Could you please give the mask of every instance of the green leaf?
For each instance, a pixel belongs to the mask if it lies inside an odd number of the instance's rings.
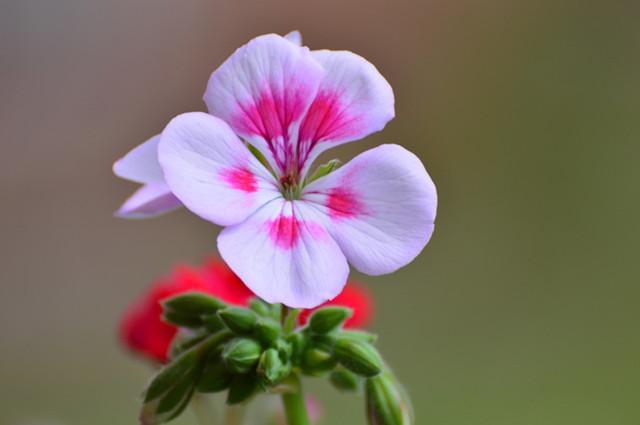
[[[189,374],[188,373],[191,369],[195,368],[199,358],[199,353],[195,350],[191,350],[184,353],[163,368],[161,370],[152,380],[145,393],[144,401],[149,402],[154,400],[171,389],[171,387],[182,377]]]

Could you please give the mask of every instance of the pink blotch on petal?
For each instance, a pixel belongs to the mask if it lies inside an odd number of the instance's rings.
[[[286,250],[294,247],[298,241],[299,237],[299,224],[297,218],[290,216],[280,216],[274,220],[273,220],[268,223],[269,232],[269,236],[274,244],[278,247]]]
[[[274,219],[267,222],[267,226],[269,237],[276,247],[286,250],[293,249],[299,241],[303,231],[308,233],[314,240],[321,240],[326,236],[326,232],[323,227],[315,223],[298,219],[293,216],[286,216],[282,215]]]
[[[330,217],[334,219],[351,218],[364,214],[366,211],[362,203],[354,193],[343,187],[338,187],[330,190],[326,199],[326,203]]]
[[[241,168],[233,168],[220,171],[221,178],[231,187],[248,193],[257,192],[257,180],[251,171]]]
[[[317,95],[308,112],[300,128],[300,140],[304,142],[309,142],[311,147],[316,143],[323,140],[342,139],[358,134],[359,133],[361,118],[347,112],[347,106],[341,101],[341,97],[339,93],[332,91],[322,91]]]
[[[266,141],[268,146],[281,169],[285,170],[293,158],[293,146],[289,139],[290,133],[289,129],[294,122],[301,120],[306,108],[306,100],[313,89],[301,82],[293,81],[282,91],[268,87],[263,88],[258,98],[238,105],[238,110],[231,119],[232,126],[242,134],[260,137]]]

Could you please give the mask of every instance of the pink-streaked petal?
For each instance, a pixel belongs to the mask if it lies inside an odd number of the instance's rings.
[[[173,210],[181,206],[181,202],[173,195],[166,183],[160,181],[146,184],[137,190],[120,208],[115,215],[119,217],[132,219],[153,217]]]
[[[301,160],[305,162],[306,168],[323,151],[334,146],[362,138],[374,132],[380,131],[394,116],[394,96],[391,86],[372,64],[360,56],[348,51],[337,51],[322,50],[312,52],[313,57],[325,68],[326,73],[317,95],[300,127],[298,147]]]
[[[283,37],[273,34],[269,34],[255,38],[232,54],[211,76],[204,96],[204,100],[211,114],[221,118],[229,124],[237,134],[246,139],[264,154],[271,166],[282,175],[293,167],[297,167],[296,150],[298,127],[316,93],[324,74],[323,68],[312,56],[307,48],[300,47]]]
[[[420,160],[412,153],[397,145],[382,145],[359,155],[342,167],[330,174],[315,181],[305,188],[303,198],[314,205],[325,214],[327,229],[336,241],[351,264],[359,271],[372,275],[391,273],[412,261],[422,250],[429,240],[433,231],[437,205],[436,188]]]
[[[284,36],[284,38],[298,46],[302,46],[302,36],[300,32],[296,30],[290,32]]]
[[[115,162],[113,166],[113,172],[118,176],[125,179],[144,184],[144,183],[159,182],[163,181],[164,179],[157,157],[157,149],[160,138],[160,135],[156,135],[136,147],[130,151],[123,157]]]
[[[193,112],[180,115],[172,120],[163,131],[158,150],[158,157],[168,185],[172,191],[188,209],[203,218],[219,225],[229,225],[241,222],[258,208],[273,199],[281,196],[274,177],[270,173],[250,152],[245,145],[222,120],[211,115],[198,112]]]
[[[244,222],[224,229],[218,237],[218,248],[222,257],[233,270],[254,293],[269,303],[283,303],[288,306],[298,308],[311,308],[337,296],[345,285],[349,270],[347,262],[339,247],[321,223],[323,217],[315,208],[302,202],[277,199],[264,206]]]

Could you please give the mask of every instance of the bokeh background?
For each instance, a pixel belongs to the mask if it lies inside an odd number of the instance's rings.
[[[260,33],[301,30],[309,47],[353,50],[374,62],[396,90],[397,117],[383,132],[336,152],[343,159],[382,142],[399,142],[420,155],[438,186],[440,203],[436,231],[431,243],[415,262],[394,275],[375,278],[353,275],[370,286],[379,303],[374,328],[381,336],[381,348],[413,396],[418,425],[630,425],[640,423],[639,261],[640,49],[640,4],[636,1],[474,0],[326,0],[313,2],[217,0],[1,0],[0,5],[0,266],[0,423],[14,425],[136,424],[140,393],[150,369],[117,346],[115,325],[130,300],[177,262],[195,263],[214,251],[217,229],[185,211],[146,221],[123,221],[111,214],[135,187],[111,175],[111,162],[159,130],[176,113],[204,109],[201,98],[209,73],[239,46]],[[309,386],[325,403],[324,424],[365,424],[361,399],[337,396],[328,385],[313,382]],[[189,412],[176,424],[194,423]]]

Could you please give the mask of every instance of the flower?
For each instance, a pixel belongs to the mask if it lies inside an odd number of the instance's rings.
[[[200,268],[183,265],[175,267],[171,274],[161,278],[152,284],[148,290],[134,302],[124,314],[119,327],[119,337],[124,346],[145,358],[158,363],[166,363],[169,346],[179,330],[174,326],[162,321],[162,308],[160,302],[167,298],[184,292],[199,291],[215,296],[230,304],[244,307],[254,295],[242,282],[227,265],[216,259],[209,259]],[[345,327],[356,328],[364,327],[369,321],[373,313],[372,300],[362,286],[350,282],[343,292],[330,303],[351,307],[355,314],[346,322]],[[300,323],[304,324],[310,312],[303,311],[300,317]]]
[[[157,158],[168,189],[187,208],[204,219],[225,227],[218,237],[218,249],[223,259],[254,293],[270,303],[283,303],[291,307],[312,308],[336,297],[343,290],[349,271],[348,262],[357,270],[370,275],[388,274],[411,262],[424,248],[433,232],[437,201],[436,189],[420,160],[412,153],[397,145],[382,145],[362,153],[333,172],[309,173],[313,161],[326,149],[362,138],[383,128],[394,116],[394,96],[391,87],[374,66],[363,58],[348,51],[309,50],[299,44],[299,34],[286,37],[270,34],[257,37],[237,50],[211,76],[203,98],[210,113],[192,112],[177,116],[163,129],[157,149]],[[149,166],[140,159],[128,162],[129,174]]]

